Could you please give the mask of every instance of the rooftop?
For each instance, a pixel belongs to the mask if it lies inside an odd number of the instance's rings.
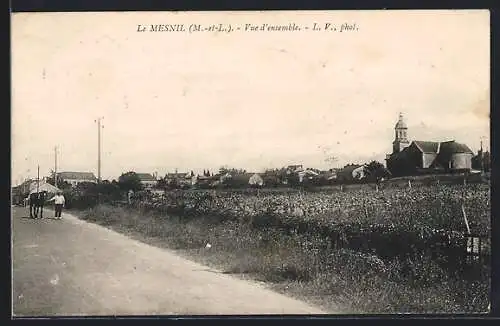
[[[91,180],[93,181],[97,179],[93,173],[91,172],[60,172],[56,174],[63,179],[68,180]]]
[[[156,181],[156,179],[152,174],[148,173],[137,173],[137,175],[141,181]]]

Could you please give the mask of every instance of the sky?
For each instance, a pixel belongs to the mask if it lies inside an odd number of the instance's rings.
[[[490,51],[489,11],[367,11],[305,12],[87,13],[14,13],[11,20],[12,82],[12,181],[35,176],[40,165],[40,176],[46,176],[55,164],[55,145],[57,150],[58,171],[87,171],[97,173],[97,118],[102,117],[102,179],[113,179],[128,171],[157,173],[212,170],[225,166],[255,171],[295,164],[324,169],[373,160],[384,162],[385,154],[391,152],[395,124],[401,111],[405,115],[410,140],[454,140],[465,143],[475,151],[479,148],[480,138],[484,136],[485,148],[489,145]],[[287,24],[292,21],[299,25],[356,23],[357,31],[338,33],[324,31],[203,33],[137,32],[137,24],[247,24]]]

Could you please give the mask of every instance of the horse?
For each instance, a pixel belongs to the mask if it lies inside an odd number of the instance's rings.
[[[46,193],[47,192],[44,191],[40,192],[36,192],[32,193],[29,195],[30,215],[31,218],[37,218],[38,216],[39,211],[40,213],[40,218],[43,218],[43,208],[45,201]]]

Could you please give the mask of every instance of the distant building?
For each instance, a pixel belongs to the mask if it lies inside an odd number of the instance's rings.
[[[220,182],[226,186],[231,187],[239,187],[256,186],[260,186],[264,185],[264,181],[262,176],[257,173],[239,172],[241,173],[227,173],[220,178]]]
[[[177,172],[173,173],[167,173],[165,176],[165,180],[167,184],[171,184],[171,185],[175,184],[179,186],[189,186],[196,182],[196,179],[193,180],[194,174],[188,173],[182,173]]]
[[[212,176],[202,175],[199,175],[191,177],[191,185],[196,186],[202,188],[210,188],[216,186],[221,183],[220,178],[220,176],[216,176],[216,175]]]
[[[303,165],[299,164],[295,165],[290,165],[286,168],[287,174],[296,173],[300,172],[304,170]]]
[[[393,176],[401,176],[442,172],[443,173],[471,171],[472,166],[472,158],[474,154],[468,146],[454,141],[435,142],[433,141],[413,141],[410,143],[407,137],[407,127],[402,115],[400,114],[398,122],[395,127],[395,138],[393,142],[393,153],[386,155],[386,162],[387,168]]]
[[[153,174],[147,173],[136,173],[140,180],[140,181],[144,188],[150,188],[154,187],[157,183],[157,179]]]
[[[327,171],[321,171],[319,175],[319,177],[329,181],[336,180],[337,178],[337,173],[339,169],[331,169]]]
[[[311,169],[306,169],[298,172],[299,182],[303,182],[305,180],[311,180],[319,176],[319,174],[318,172]]]
[[[477,155],[475,155],[472,159],[472,169],[484,172],[490,172],[491,168],[491,156],[489,151],[484,151],[483,148],[482,143],[481,141],[481,146],[479,151]]]
[[[336,174],[336,179],[340,182],[344,182],[353,181],[358,175],[358,173],[353,171],[359,171],[359,170],[364,168],[364,166],[360,164],[348,164],[343,168],[338,170]]]
[[[89,172],[59,172],[61,173],[57,173],[58,179],[59,179],[72,185],[73,186],[75,186],[81,183],[86,182],[97,183],[97,179],[93,173]]]
[[[253,186],[262,186],[264,185],[264,181],[262,177],[257,173],[254,173],[249,179],[249,184]]]
[[[393,153],[398,153],[402,151],[407,147],[411,144],[410,143],[408,139],[408,128],[406,123],[404,120],[402,113],[400,113],[399,118],[394,128],[395,132],[395,137],[393,143]]]
[[[366,173],[365,166],[363,165],[356,168],[352,171],[352,175],[353,179],[358,180],[360,180],[366,177]]]

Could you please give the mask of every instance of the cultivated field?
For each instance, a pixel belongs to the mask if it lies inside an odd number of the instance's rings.
[[[131,208],[103,205],[79,213],[82,218],[113,227],[159,245],[181,250],[186,254],[230,273],[244,275],[270,283],[276,289],[327,307],[331,304],[340,305],[354,312],[486,312],[489,301],[489,276],[490,199],[489,186],[484,184],[450,185],[442,184],[407,187],[390,187],[376,191],[368,187],[353,187],[333,188],[323,191],[261,191],[257,190],[231,191],[173,191],[157,197],[146,193],[137,194]],[[471,263],[465,260],[467,233],[466,218],[471,232],[484,238],[481,258]]]

